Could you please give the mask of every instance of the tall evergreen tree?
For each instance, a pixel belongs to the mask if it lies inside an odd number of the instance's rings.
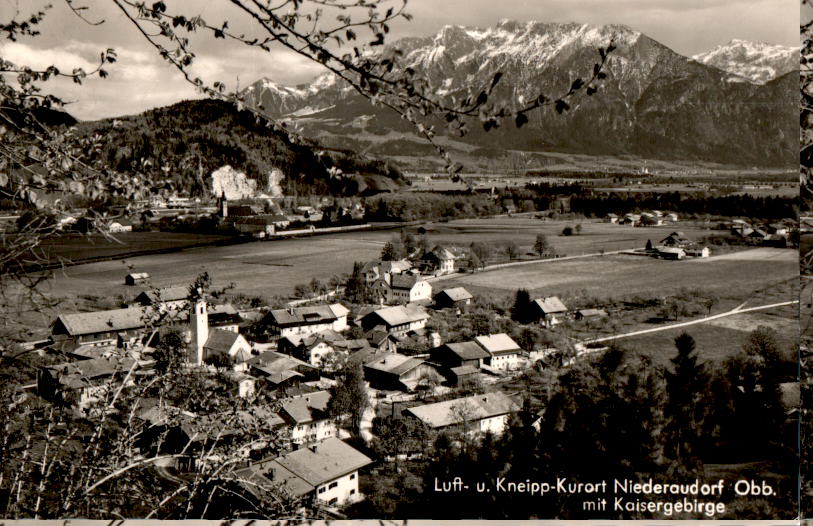
[[[692,336],[685,332],[677,336],[674,341],[678,353],[671,360],[672,369],[665,372],[667,397],[664,412],[666,419],[666,442],[667,456],[674,462],[671,471],[684,474],[696,472],[702,465],[698,457],[699,433],[702,426],[702,416],[704,412],[701,402],[708,387],[708,378],[695,352],[696,343]]]
[[[518,289],[516,292],[514,305],[511,310],[511,319],[520,323],[528,323],[530,320],[530,310],[531,300],[529,292],[525,289]]]

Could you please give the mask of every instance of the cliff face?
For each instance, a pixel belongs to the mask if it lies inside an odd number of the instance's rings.
[[[212,195],[217,196],[225,195],[229,200],[233,200],[254,197],[263,194],[273,197],[283,197],[282,183],[285,177],[282,171],[278,168],[272,168],[268,176],[265,188],[260,188],[257,180],[249,178],[244,172],[236,170],[228,164],[216,170],[210,175],[210,186]]]

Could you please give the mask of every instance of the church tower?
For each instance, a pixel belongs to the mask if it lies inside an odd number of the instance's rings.
[[[206,302],[202,297],[196,300],[190,320],[192,333],[192,343],[194,351],[194,364],[199,366],[203,364],[204,358],[204,347],[208,339],[209,334],[208,321],[208,314]]]

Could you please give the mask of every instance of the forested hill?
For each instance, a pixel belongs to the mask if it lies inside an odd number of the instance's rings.
[[[178,192],[204,196],[210,191],[208,176],[215,170],[225,165],[230,165],[258,182],[258,188],[265,188],[270,171],[276,167],[286,175],[281,187],[286,195],[330,194],[349,195],[394,189],[405,183],[399,171],[386,162],[367,158],[348,151],[325,150],[313,141],[295,145],[283,134],[260,122],[249,111],[239,111],[229,103],[213,100],[185,101],[132,116],[82,123],[78,125],[78,137],[100,134],[103,139],[100,155],[112,168],[124,173],[140,171],[154,177],[156,182],[170,183]],[[330,177],[327,170],[333,166],[340,168],[345,177]]]

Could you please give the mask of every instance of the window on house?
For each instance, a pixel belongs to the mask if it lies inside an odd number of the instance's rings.
[[[328,501],[328,504],[336,504],[338,500],[338,498],[334,497]]]
[[[330,489],[334,488],[338,486],[338,482],[334,481],[335,482],[330,483],[328,487],[328,489]]]
[[[318,491],[319,494],[324,493],[326,491],[326,487],[322,486],[324,487],[319,488]]]
[[[354,489],[352,489],[349,494],[352,495],[356,493],[356,490]]]
[[[351,480],[355,479],[356,475],[355,473],[354,473],[350,475],[349,479]]]

